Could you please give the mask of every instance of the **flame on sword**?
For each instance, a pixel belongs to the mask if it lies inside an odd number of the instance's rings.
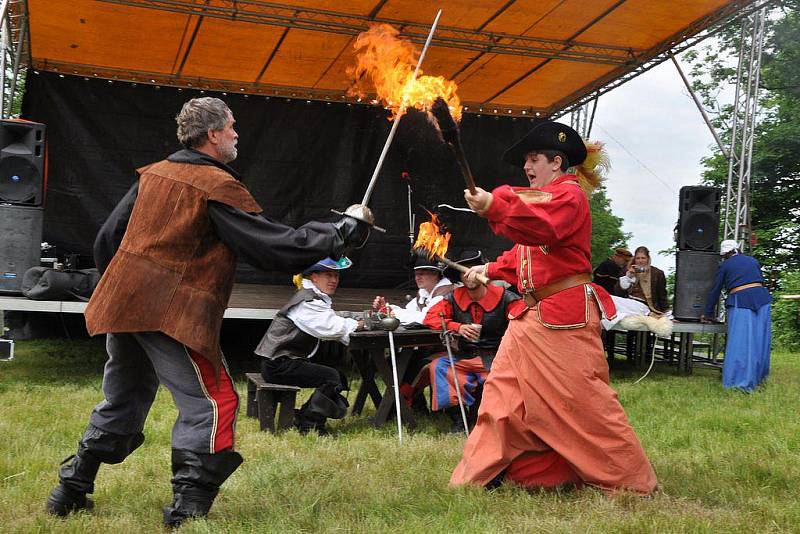
[[[394,120],[408,108],[413,107],[422,111],[428,112],[436,98],[440,96],[446,101],[454,119],[460,121],[462,110],[456,83],[441,76],[422,75],[421,69],[415,80],[414,73],[419,54],[412,42],[399,37],[399,31],[389,24],[375,24],[367,31],[360,34],[353,45],[357,52],[356,66],[348,68],[348,74],[352,76],[354,81],[348,91],[349,95],[364,98],[374,95],[391,113],[389,120]]]

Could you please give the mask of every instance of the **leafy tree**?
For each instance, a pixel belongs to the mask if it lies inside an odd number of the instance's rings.
[[[593,268],[610,256],[615,248],[625,246],[631,235],[622,231],[623,219],[614,215],[611,209],[611,203],[606,194],[605,186],[600,186],[590,198],[590,209],[592,220],[592,232],[591,249]]]

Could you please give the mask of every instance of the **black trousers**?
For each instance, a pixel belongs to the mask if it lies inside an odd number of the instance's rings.
[[[316,388],[328,384],[334,387],[336,392],[349,390],[347,379],[340,371],[332,367],[311,362],[307,359],[299,359],[284,357],[273,360],[264,357],[261,368],[261,374],[265,381],[276,384],[291,385],[303,388]]]

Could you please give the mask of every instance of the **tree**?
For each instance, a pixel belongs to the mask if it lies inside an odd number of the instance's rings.
[[[600,186],[593,194],[590,199],[590,209],[592,220],[592,230],[591,251],[593,268],[610,256],[615,248],[625,246],[631,235],[622,231],[623,219],[614,215],[611,209],[611,203],[606,194],[605,186]]]

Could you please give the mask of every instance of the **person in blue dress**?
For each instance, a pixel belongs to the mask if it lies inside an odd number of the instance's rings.
[[[739,252],[737,242],[733,240],[723,240],[719,249],[723,259],[716,273],[714,284],[708,296],[701,322],[708,322],[712,316],[713,310],[723,288],[728,292],[725,303],[728,328],[723,371],[723,388],[735,388],[751,393],[769,374],[771,335],[771,297],[764,284],[764,280],[758,261],[752,257]]]

